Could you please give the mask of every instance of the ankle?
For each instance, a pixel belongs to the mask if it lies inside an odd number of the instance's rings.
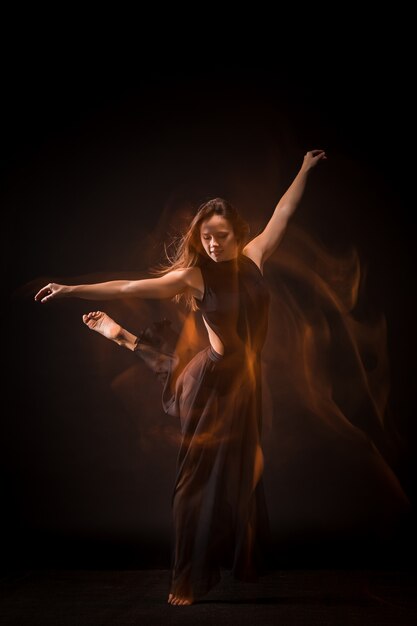
[[[126,348],[132,351],[134,351],[136,344],[137,337],[131,333],[130,333],[121,327],[114,340],[119,346]]]

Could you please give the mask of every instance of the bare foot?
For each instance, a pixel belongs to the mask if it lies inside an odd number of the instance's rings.
[[[170,603],[174,605],[190,605],[193,603],[193,599],[179,596],[170,593],[168,597],[168,603]]]
[[[105,313],[100,311],[95,311],[83,315],[83,321],[89,328],[98,332],[108,339],[115,341],[120,336],[122,327],[118,324]]]

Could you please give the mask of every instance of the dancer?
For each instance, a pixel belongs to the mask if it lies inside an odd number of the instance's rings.
[[[175,260],[156,279],[122,280],[72,286],[50,283],[36,293],[35,300],[46,304],[56,298],[73,297],[96,300],[132,297],[147,298],[173,298],[178,302],[183,296],[191,310],[200,310],[208,335],[208,346],[200,351],[186,364],[182,363],[175,349],[176,334],[166,319],[155,323],[136,336],[125,329],[102,311],[92,311],[82,317],[88,327],[136,354],[155,372],[163,385],[162,400],[164,411],[178,419],[181,435],[172,500],[174,530],[171,559],[171,580],[168,602],[173,605],[189,605],[209,591],[220,579],[221,566],[230,569],[235,579],[255,582],[266,570],[266,556],[271,544],[269,522],[262,477],[264,464],[261,442],[262,425],[261,353],[267,333],[270,295],[263,273],[264,264],[278,246],[290,218],[301,200],[310,171],[326,156],[324,150],[313,150],[306,153],[301,167],[293,182],[278,203],[271,218],[263,231],[247,243],[249,227],[232,205],[219,197],[202,204],[177,248]]]

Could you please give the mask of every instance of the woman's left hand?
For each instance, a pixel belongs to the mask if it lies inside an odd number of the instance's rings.
[[[309,170],[316,166],[319,161],[328,159],[327,158],[324,150],[315,149],[307,152],[304,157],[303,165],[303,169]]]

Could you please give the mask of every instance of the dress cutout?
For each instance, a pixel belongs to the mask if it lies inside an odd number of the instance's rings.
[[[262,422],[261,354],[267,333],[270,296],[265,280],[256,264],[244,254],[233,259],[216,262],[206,255],[200,255],[198,262],[204,281],[204,295],[197,305],[208,324],[220,338],[224,347],[224,354],[220,355],[210,345],[197,353],[187,364],[181,364],[174,348],[178,335],[170,326],[170,320],[155,322],[138,337],[135,352],[156,374],[163,386],[162,405],[166,413],[178,418],[182,437],[177,459],[176,474],[172,496],[173,528],[171,563],[171,593],[196,599],[208,592],[220,579],[221,567],[229,569],[236,580],[257,582],[259,576],[268,572],[267,558],[272,545],[263,481],[263,457],[261,444]]]

